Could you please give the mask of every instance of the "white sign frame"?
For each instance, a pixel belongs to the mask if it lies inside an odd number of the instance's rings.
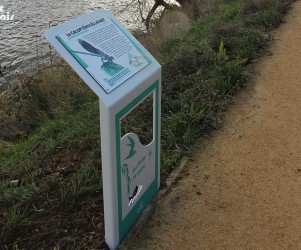
[[[160,181],[160,165],[161,101],[161,66],[153,57],[116,19],[110,12],[102,9],[80,17],[51,28],[46,31],[45,36],[50,43],[85,82],[100,99],[101,150],[102,156],[102,162],[103,188],[105,227],[105,239],[110,249],[115,249],[142,212],[155,196],[159,189]],[[115,88],[108,92],[101,86],[66,48],[57,38],[58,35],[64,34],[93,21],[101,18],[106,15],[117,25],[120,30],[135,47],[146,58],[150,60],[148,64]],[[133,133],[129,133],[121,138],[120,121],[150,95],[153,95],[153,140],[150,144],[145,146],[140,143],[138,136]],[[131,209],[127,209],[125,205],[126,199],[124,197],[127,193],[131,195],[135,187],[137,187],[132,198],[128,204]],[[131,160],[126,156],[131,154],[129,150],[132,150],[135,154]],[[126,168],[121,168],[126,164],[131,165]],[[131,148],[131,142],[135,147]],[[132,180],[127,182],[125,178]],[[123,190],[129,190],[125,193]]]

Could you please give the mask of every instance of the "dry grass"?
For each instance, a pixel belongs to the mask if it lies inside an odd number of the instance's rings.
[[[247,15],[248,14],[264,9],[268,6],[276,2],[274,1],[276,0],[249,0],[251,1],[247,1],[244,8],[242,9],[242,13]]]
[[[10,140],[19,139],[25,137],[36,128],[49,119],[58,118],[67,114],[73,113],[83,104],[95,99],[94,95],[79,77],[67,65],[61,65],[56,67],[45,68],[33,76],[23,74],[18,76],[17,85],[13,88],[8,90],[0,96],[0,138]]]
[[[197,18],[201,15],[205,13],[209,12],[219,7],[224,1],[225,0],[193,0],[192,3],[186,6],[184,6],[184,10],[187,15],[191,17]]]
[[[184,13],[179,11],[168,11],[163,17],[160,22],[160,25],[161,35],[163,39],[169,39],[181,36],[187,32],[191,26],[191,21],[189,17]]]
[[[274,2],[276,1],[273,0],[251,0],[250,3],[257,7],[259,9],[265,7],[265,6]]]

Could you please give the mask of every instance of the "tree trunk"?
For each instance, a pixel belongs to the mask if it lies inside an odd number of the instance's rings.
[[[145,20],[145,24],[148,32],[150,31],[150,23],[151,19],[154,14],[156,10],[159,6],[163,6],[166,9],[172,9],[172,6],[167,3],[163,0],[155,0],[155,2],[153,6],[149,12]]]

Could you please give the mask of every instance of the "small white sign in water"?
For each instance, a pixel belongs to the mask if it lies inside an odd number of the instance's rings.
[[[142,212],[155,196],[159,189],[160,177],[160,127],[161,105],[161,66],[143,46],[108,12],[104,10],[97,11],[51,28],[46,31],[46,37],[52,45],[87,84],[100,97],[100,111],[103,187],[105,227],[105,238],[110,249],[115,249]],[[153,140],[147,145],[142,145],[137,134],[131,133],[121,136],[121,120],[125,117],[148,97],[153,97]]]

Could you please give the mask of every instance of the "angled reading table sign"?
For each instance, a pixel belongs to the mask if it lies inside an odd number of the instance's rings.
[[[159,189],[160,145],[161,87],[161,66],[152,56],[110,13],[104,10],[99,10],[51,28],[46,31],[46,37],[51,44],[96,94],[100,100],[100,112],[102,163],[104,202],[105,232],[105,238],[108,245],[111,249],[115,249],[144,209],[152,200]],[[121,136],[121,120],[125,117],[136,107],[149,97],[153,97],[153,140],[147,145],[142,145],[137,134],[131,133]]]

